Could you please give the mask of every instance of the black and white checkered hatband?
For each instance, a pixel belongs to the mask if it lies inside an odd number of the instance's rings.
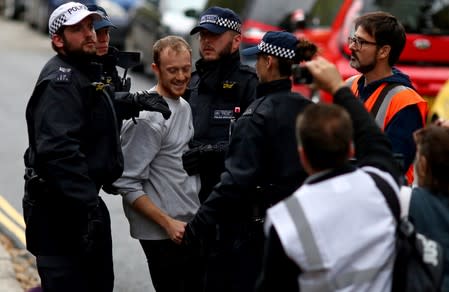
[[[279,57],[283,58],[292,59],[295,57],[295,51],[293,50],[281,47],[262,41],[258,44],[258,49],[262,52]]]
[[[216,15],[205,15],[201,17],[200,24],[209,23],[213,24],[230,29],[236,31],[240,33],[241,31],[241,24],[238,22],[227,18],[223,18]]]
[[[49,28],[49,31],[50,37],[57,32],[60,27],[65,23],[67,18],[65,13],[63,14],[53,21]]]

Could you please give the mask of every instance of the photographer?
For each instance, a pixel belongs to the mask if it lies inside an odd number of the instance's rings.
[[[306,174],[300,163],[296,148],[294,127],[297,114],[312,102],[302,96],[291,91],[292,85],[290,79],[292,65],[312,57],[316,51],[316,46],[305,41],[299,40],[292,34],[285,32],[267,32],[259,45],[242,51],[244,55],[257,54],[256,70],[260,83],[257,89],[257,98],[235,123],[225,163],[225,170],[221,175],[221,182],[217,185],[200,208],[193,220],[186,226],[184,241],[187,245],[202,241],[208,246],[219,247],[219,254],[213,263],[216,270],[207,267],[205,291],[253,291],[256,279],[261,267],[264,239],[262,228],[266,209],[270,206],[292,194],[304,181]],[[212,272],[215,282],[208,281]]]

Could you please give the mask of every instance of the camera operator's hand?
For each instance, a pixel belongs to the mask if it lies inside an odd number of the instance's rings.
[[[161,113],[165,119],[169,118],[171,114],[169,107],[166,101],[156,92],[146,90],[144,91],[139,91],[134,93],[124,92],[116,92],[114,97],[116,102],[127,104],[131,104],[137,107],[138,110],[156,111]]]
[[[345,84],[340,74],[335,65],[331,63],[325,59],[321,57],[317,57],[316,59],[309,61],[305,62],[305,66],[308,68],[314,79],[315,84],[318,88],[333,94],[339,89],[345,85]]]

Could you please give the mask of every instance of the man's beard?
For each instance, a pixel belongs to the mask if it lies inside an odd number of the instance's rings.
[[[218,59],[216,60],[219,60],[223,58],[232,54],[232,42],[228,42],[228,43],[218,54]],[[205,58],[204,57],[200,49],[200,57],[203,58]]]
[[[79,59],[86,58],[90,59],[96,56],[96,50],[89,51],[83,50],[83,47],[81,46],[77,48],[74,48],[64,37],[63,49],[66,55],[75,58]]]
[[[232,51],[232,42],[228,42],[228,43],[219,54],[220,58],[220,59],[227,56],[231,55]]]
[[[376,60],[374,60],[370,63],[365,65],[361,65],[359,60],[355,54],[352,55],[355,60],[350,62],[351,67],[355,69],[359,72],[363,74],[365,74],[371,71],[375,68],[377,64]]]

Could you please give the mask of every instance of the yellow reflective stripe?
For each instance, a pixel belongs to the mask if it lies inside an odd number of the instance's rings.
[[[26,245],[25,234],[24,229],[23,229],[18,226],[11,220],[1,212],[0,213],[0,224],[4,225],[9,231],[13,233],[16,237],[24,246]]]
[[[5,213],[17,223],[20,227],[25,228],[25,223],[22,215],[17,212],[15,208],[10,205],[6,199],[4,199],[0,194],[0,209],[4,210]]]

